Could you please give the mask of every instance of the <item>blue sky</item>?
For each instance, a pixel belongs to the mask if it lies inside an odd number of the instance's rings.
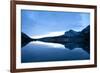
[[[54,11],[56,12],[52,11],[46,11],[30,10],[21,10],[21,23],[22,27],[20,28],[22,28],[22,32],[23,32],[32,37],[33,36],[44,35],[54,32],[64,32],[70,30],[80,31],[90,24],[90,15],[89,13],[75,12],[60,12],[60,11],[58,12]]]

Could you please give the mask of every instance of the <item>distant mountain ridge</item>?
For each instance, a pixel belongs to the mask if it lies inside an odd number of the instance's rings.
[[[66,31],[64,35],[69,37],[78,36],[79,34],[80,33],[73,30],[68,30],[70,31]]]
[[[21,35],[22,47],[29,43],[29,42],[34,41],[41,41],[46,42],[57,43],[62,44],[66,47],[72,48],[77,47],[83,47],[86,45],[88,45],[88,47],[89,48],[90,43],[90,25],[88,26],[81,31],[79,32],[77,32],[73,30],[66,31],[64,35],[57,36],[53,37],[47,37],[36,39],[31,38],[26,35],[26,34],[22,32]],[[85,48],[87,49],[84,49],[89,52],[89,49],[88,49],[87,48],[86,46]],[[72,45],[75,44],[77,45]]]
[[[85,41],[89,41],[90,37],[89,39],[90,35],[90,26],[87,26],[87,27],[82,30],[83,31],[77,32],[73,30],[66,31],[64,35],[53,37],[46,37],[38,39],[39,41],[50,42],[58,43],[61,42],[63,43],[68,42],[78,42],[76,43],[80,42]],[[87,40],[85,40],[85,39],[86,39]]]

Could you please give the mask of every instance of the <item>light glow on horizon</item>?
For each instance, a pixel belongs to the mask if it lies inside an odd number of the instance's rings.
[[[35,39],[47,37],[52,37],[57,36],[64,35],[65,31],[61,31],[59,32],[48,32],[50,33],[43,35],[33,36],[31,37]]]

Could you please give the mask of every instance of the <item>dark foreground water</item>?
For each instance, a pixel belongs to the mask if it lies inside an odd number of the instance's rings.
[[[38,42],[31,42],[25,46],[21,48],[21,62],[23,63],[36,62],[40,62],[55,61],[63,61],[67,60],[65,61],[70,60],[86,60],[90,58],[90,54],[88,52],[83,49],[85,48],[76,48],[72,49],[68,48],[65,48],[65,46],[60,44],[50,43],[41,42],[37,41]]]

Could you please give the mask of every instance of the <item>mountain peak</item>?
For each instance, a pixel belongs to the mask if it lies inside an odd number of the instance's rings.
[[[71,37],[79,34],[79,33],[73,30],[70,30],[65,32],[65,36],[70,36]]]
[[[69,29],[69,32],[73,32],[75,31],[71,29],[70,31]]]

